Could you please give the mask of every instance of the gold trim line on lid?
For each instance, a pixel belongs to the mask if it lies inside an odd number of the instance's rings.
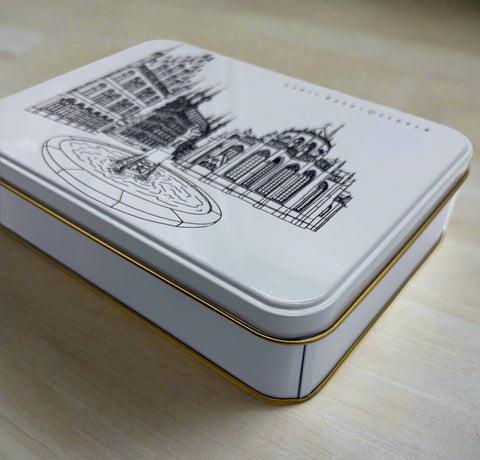
[[[322,339],[335,331],[372,291],[417,239],[455,194],[469,175],[468,169],[463,176],[409,240],[342,315],[328,328],[320,333],[309,337],[296,339],[282,338],[273,336],[253,326],[206,298],[198,294],[186,286],[151,267],[120,249],[53,210],[18,189],[0,178],[0,185],[16,195],[87,237],[160,280],[203,305],[231,322],[262,339],[276,343],[288,345],[301,345],[311,343]]]

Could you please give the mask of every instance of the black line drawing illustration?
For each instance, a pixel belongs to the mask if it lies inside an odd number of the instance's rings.
[[[213,88],[199,89],[204,81],[198,76],[202,69],[213,58],[211,54],[178,56],[172,56],[175,47],[152,55],[128,65],[116,71],[31,107],[25,110],[93,134],[101,133],[111,137],[124,144],[146,151],[170,146],[193,135],[205,135],[221,123],[213,117],[207,119],[199,112],[199,105],[215,96],[220,91]]]
[[[166,168],[153,168],[154,164],[145,159],[134,166],[117,173],[117,163],[138,156],[133,152],[99,141],[65,136],[52,138],[43,145],[43,156],[48,165],[63,179],[76,189],[93,199],[111,208],[148,221],[181,227],[201,227],[213,224],[221,218],[221,211],[215,201],[199,188],[178,174]],[[142,171],[155,169],[146,180]]]
[[[299,227],[316,231],[324,225],[352,199],[348,189],[355,180],[354,174],[343,169],[345,161],[330,156],[334,137],[342,127],[327,123],[316,129],[288,129],[257,137],[252,130],[226,129],[233,120],[235,114],[205,114],[200,105],[211,100],[222,90],[216,85],[205,88],[201,70],[214,58],[211,54],[183,55],[175,48],[156,53],[79,87],[26,109],[31,112],[93,134],[104,134],[131,148],[125,149],[91,139],[60,137],[51,139],[44,144],[43,155],[48,165],[72,186],[105,205],[140,218],[169,225],[194,227],[210,225],[222,218],[220,208],[208,194],[185,177],[192,178],[248,203],[254,207]]]
[[[352,199],[347,189],[354,181],[354,174],[343,170],[344,161],[328,156],[333,144],[333,137],[342,127],[333,128],[328,124],[318,130],[306,130],[290,129],[279,133],[275,132],[258,138],[251,131],[224,133],[198,143],[194,149],[175,152],[167,164],[174,164],[181,171],[226,193],[239,198],[268,213],[300,227],[316,231],[324,225]]]

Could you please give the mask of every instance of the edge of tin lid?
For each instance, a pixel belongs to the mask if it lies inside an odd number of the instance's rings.
[[[138,260],[133,256],[116,247],[111,243],[92,233],[71,220],[63,216],[0,178],[0,185],[58,220],[104,247],[163,282],[174,288],[183,294],[195,300],[200,304],[261,339],[276,343],[288,345],[302,345],[318,341],[334,332],[362,302],[412,245],[451,199],[452,199],[469,175],[469,168],[462,177],[443,199],[440,203],[400,250],[376,276],[355,300],[336,320],[331,326],[319,333],[303,338],[286,338],[278,337],[261,330],[228,311],[226,309],[193,291],[186,286]]]

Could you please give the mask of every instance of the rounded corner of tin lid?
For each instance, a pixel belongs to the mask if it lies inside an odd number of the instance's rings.
[[[272,340],[290,344],[302,344],[315,341],[322,336],[327,335],[332,331],[331,327],[340,320],[345,309],[339,308],[339,302],[332,295],[323,293],[317,297],[301,299],[295,301],[276,299],[275,305],[262,304],[262,313],[257,314],[257,321],[247,321],[248,325],[261,332],[263,337]]]
[[[257,293],[257,298],[260,302],[263,310],[276,317],[295,318],[302,316],[309,316],[312,314],[321,314],[334,308],[335,301],[334,297],[335,291],[334,292],[328,291],[319,292],[310,296],[278,296],[268,293]]]
[[[469,138],[461,132],[453,128],[451,128],[454,132],[457,137],[463,144],[463,148],[462,153],[465,157],[467,161],[471,161],[470,160],[473,154],[473,146]]]
[[[432,132],[436,136],[440,136],[442,144],[451,151],[452,154],[458,155],[459,158],[464,161],[469,162],[473,153],[473,147],[471,142],[467,136],[457,129],[441,124],[435,124],[439,128],[438,132]]]

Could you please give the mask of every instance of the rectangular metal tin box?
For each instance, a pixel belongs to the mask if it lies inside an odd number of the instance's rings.
[[[268,400],[283,403],[299,402],[313,397],[438,242],[446,224],[456,191],[465,177],[472,151],[469,141],[455,130],[409,115],[176,42],[156,41],[139,45],[1,100],[0,106],[0,225],[43,251],[124,304],[244,388]]]

